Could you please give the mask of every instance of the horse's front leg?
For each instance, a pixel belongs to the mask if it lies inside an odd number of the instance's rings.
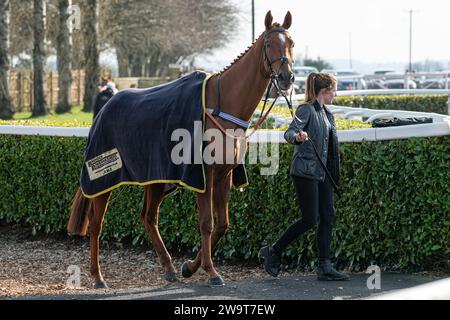
[[[211,236],[211,251],[213,252],[218,242],[225,233],[229,225],[228,212],[228,204],[230,196],[231,184],[231,172],[214,178],[214,187],[212,193],[214,209],[215,209],[217,216],[217,223]],[[193,275],[197,271],[201,264],[202,258],[202,252],[201,249],[194,260],[185,262],[182,267],[182,275],[187,278]]]
[[[212,179],[212,173],[210,168],[207,173],[209,177],[205,193],[201,194],[197,193],[197,204],[199,211],[199,223],[201,235],[201,267],[209,274],[208,284],[214,286],[220,286],[224,285],[224,282],[214,267],[211,256],[212,249],[211,242],[211,237],[214,221],[213,221],[212,198],[212,187],[211,183]]]

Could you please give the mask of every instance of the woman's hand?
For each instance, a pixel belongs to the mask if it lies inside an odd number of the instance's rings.
[[[308,136],[307,132],[302,131],[298,133],[297,133],[295,137],[296,141],[299,142],[303,142],[307,140],[308,140]]]

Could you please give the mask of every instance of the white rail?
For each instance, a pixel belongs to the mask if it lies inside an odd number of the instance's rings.
[[[379,110],[360,108],[356,108],[341,106],[330,106],[331,112],[337,117],[362,120],[367,117],[366,123],[379,118],[429,117],[433,119],[433,123],[397,127],[377,128],[372,128],[353,130],[338,130],[338,136],[339,142],[352,142],[403,139],[415,137],[426,137],[450,135],[450,116],[433,113],[417,112],[397,110]],[[44,136],[71,137],[88,137],[89,132],[89,128],[71,127],[54,127],[32,126],[4,125],[0,125],[0,135],[21,135]],[[284,136],[284,131],[268,130],[259,130],[250,138],[249,142],[254,143],[260,142],[285,143]],[[279,123],[288,124],[293,120],[289,118],[284,118],[278,115],[273,115]],[[396,92],[405,90],[386,90]],[[438,91],[436,90],[425,90],[428,91]]]
[[[29,126],[7,125],[0,125],[0,134],[13,135],[21,135],[44,136],[72,137],[87,137],[89,132],[90,128],[74,127],[56,127],[34,126]]]
[[[424,137],[443,136],[450,135],[450,116],[437,123],[413,125],[408,126],[381,128],[373,128],[354,130],[338,130],[338,136],[339,142],[350,142],[373,141],[401,139],[416,137]],[[89,128],[59,127],[18,126],[0,125],[0,135],[56,136],[59,137],[87,137],[89,132]],[[285,143],[284,135],[284,131],[266,130],[260,130],[248,140],[251,143]]]
[[[446,278],[444,279],[435,281],[422,285],[410,288],[392,291],[390,292],[372,296],[365,300],[450,300],[450,278]]]

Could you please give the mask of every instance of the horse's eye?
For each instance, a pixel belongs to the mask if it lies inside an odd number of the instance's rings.
[[[266,43],[265,46],[266,48],[270,48],[270,44],[268,43]]]
[[[295,44],[296,43],[292,43],[291,46],[291,48],[294,48]]]

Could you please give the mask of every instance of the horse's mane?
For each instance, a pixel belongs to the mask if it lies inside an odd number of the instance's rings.
[[[248,46],[246,50],[240,54],[239,53],[238,57],[233,60],[229,65],[222,69],[219,73],[222,73],[226,71],[230,68],[244,56],[246,55],[259,39],[263,36],[264,32],[249,46]],[[278,23],[273,23],[271,27],[271,29],[280,27],[280,24]]]

